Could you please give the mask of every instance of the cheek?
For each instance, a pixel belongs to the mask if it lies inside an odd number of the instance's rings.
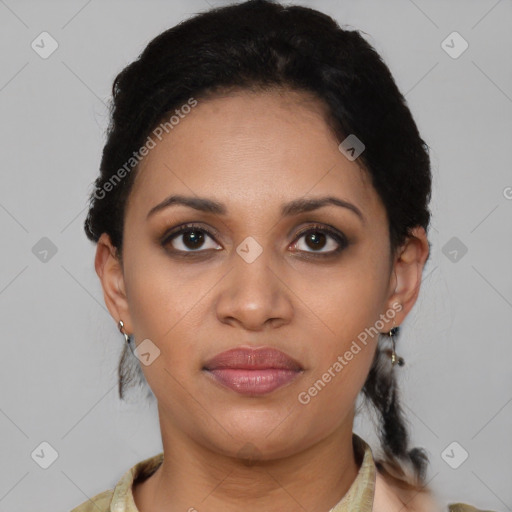
[[[323,424],[320,428],[326,432],[336,427],[352,409],[368,375],[375,353],[378,337],[367,336],[364,332],[362,337],[357,325],[345,329],[344,333],[331,343],[325,342],[316,351],[320,354],[305,379],[297,395],[297,400],[304,409],[304,415],[313,418],[318,415],[324,418]]]
[[[196,360],[194,356],[194,346],[192,342],[194,330],[189,322],[199,314],[199,305],[194,306],[198,299],[197,294],[192,294],[189,289],[179,285],[173,277],[155,267],[149,269],[138,267],[136,272],[129,274],[130,292],[128,298],[138,345],[148,338],[155,345],[148,345],[156,356],[149,365],[141,364],[141,368],[150,387],[159,401],[165,402],[169,395],[179,402],[183,391],[179,384],[188,380],[190,374],[193,370],[192,366]]]
[[[375,324],[383,310],[385,303],[385,294],[388,282],[385,270],[371,260],[367,262],[362,258],[354,258],[352,263],[330,274],[323,284],[317,282],[319,293],[314,294],[312,298],[314,302],[314,311],[319,311],[319,316],[323,321],[328,330],[331,345],[338,351],[342,351],[344,347],[366,330]]]
[[[342,424],[353,414],[357,397],[365,382],[373,356],[372,347],[369,343],[366,347],[362,346],[361,350],[349,360],[342,363],[335,359],[326,366],[313,370],[310,378],[305,380],[298,393],[296,399],[299,407],[297,415],[294,419],[294,424],[302,426],[302,433],[305,439],[314,442],[330,434]]]
[[[134,327],[141,337],[154,339],[155,343],[168,339],[176,329],[181,321],[190,314],[198,300],[198,294],[193,282],[185,278],[166,258],[157,247],[147,250],[142,247],[137,248],[133,247],[134,251],[130,253],[126,260],[125,269],[127,295],[131,313],[134,323]]]
[[[305,399],[316,403],[313,407],[326,407],[341,414],[356,397],[364,384],[372,363],[378,341],[378,334],[381,330],[376,325],[384,308],[387,280],[385,264],[379,263],[361,254],[331,273],[328,279],[316,283],[317,293],[310,297],[314,304],[312,308],[321,320],[319,330],[310,337],[315,340],[315,349],[312,354],[313,361],[304,391],[307,395]],[[304,329],[311,328],[311,319],[305,321]]]

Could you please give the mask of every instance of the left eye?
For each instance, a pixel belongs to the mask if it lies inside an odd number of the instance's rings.
[[[343,237],[333,231],[323,228],[312,228],[300,234],[298,241],[294,243],[294,248],[308,252],[319,253],[336,253],[343,249],[347,244]],[[301,245],[300,240],[304,238],[304,242]],[[307,248],[313,249],[313,251],[308,251]],[[322,252],[321,249],[327,249]]]

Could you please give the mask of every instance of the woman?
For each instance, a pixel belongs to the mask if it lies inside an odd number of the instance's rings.
[[[119,369],[119,396],[141,371],[157,401],[164,452],[141,462],[126,472],[115,488],[99,494],[72,511],[297,511],[442,511],[425,480],[428,459],[423,449],[410,449],[394,374],[404,362],[394,351],[398,330],[416,301],[429,248],[427,236],[431,179],[428,150],[386,65],[358,32],[342,30],[333,19],[313,9],[283,6],[264,0],[254,0],[206,12],[162,33],[114,80],[111,124],[85,227],[87,236],[97,244],[95,267],[103,287],[105,302],[126,341]],[[383,459],[375,461],[369,445],[352,431],[359,394],[379,413]],[[465,504],[450,504],[450,512],[478,510]]]

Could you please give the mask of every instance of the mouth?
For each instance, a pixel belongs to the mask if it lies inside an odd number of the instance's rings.
[[[298,362],[283,352],[269,347],[257,348],[259,349],[243,348],[236,348],[219,354],[205,364],[202,370],[217,383],[240,394],[255,396],[265,395],[288,384],[297,378],[304,370]]]

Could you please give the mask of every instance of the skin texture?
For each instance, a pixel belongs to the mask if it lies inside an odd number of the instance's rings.
[[[401,304],[393,319],[400,325],[416,301],[429,248],[424,229],[419,227],[391,259],[386,211],[364,170],[340,153],[337,142],[324,119],[324,105],[309,94],[278,90],[263,92],[237,91],[200,102],[145,158],[140,166],[126,209],[122,266],[107,234],[101,235],[94,263],[102,284],[106,304],[116,323],[122,318],[127,334],[134,334],[137,343],[149,338],[161,352],[150,365],[141,367],[157,400],[165,461],[151,477],[134,487],[135,502],[141,512],[190,510],[231,512],[243,505],[244,511],[329,511],[346,493],[360,469],[351,442],[355,402],[370,369],[378,337],[373,337],[323,389],[304,406],[296,397],[311,387],[366,328],[374,325],[381,315]],[[299,362],[304,370],[295,380],[269,394],[250,398],[216,384],[201,370],[206,361],[218,353],[243,345],[252,347],[269,346],[285,352]],[[329,195],[351,202],[362,211],[364,222],[350,209],[330,206],[288,217],[280,217],[281,204],[296,199]],[[226,216],[197,211],[182,205],[168,207],[146,220],[149,210],[172,194],[213,198],[227,206]],[[298,231],[315,225],[330,226],[345,235],[349,244],[336,256],[320,257],[340,246],[330,235],[317,247]],[[215,232],[195,249],[187,233],[160,245],[169,229],[190,222]],[[261,246],[262,254],[248,264],[235,249],[250,235]],[[386,333],[394,324],[390,320],[378,331]],[[174,256],[179,250],[187,252],[184,257]]]

